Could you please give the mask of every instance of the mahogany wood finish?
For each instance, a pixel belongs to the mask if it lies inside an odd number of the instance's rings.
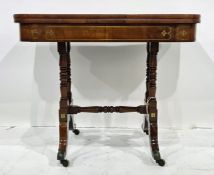
[[[70,101],[69,97],[70,97],[69,83],[70,79],[70,75],[68,71],[69,61],[70,44],[68,43],[62,42],[58,42],[58,50],[60,57],[59,63],[60,67],[60,78],[61,84],[60,82],[61,97],[60,101],[59,118],[59,123],[60,121],[59,128],[60,139],[59,142],[59,148],[58,152],[57,159],[60,160],[64,159],[66,153],[68,138],[68,134],[67,129],[68,131],[67,117],[68,113],[67,108],[69,107]]]
[[[147,87],[146,89],[147,91],[146,98],[146,102],[148,105],[148,112],[145,118],[147,122],[144,123],[148,125],[148,126],[144,128],[144,131],[149,129],[150,144],[152,152],[152,155],[156,162],[160,165],[164,165],[165,163],[163,159],[162,160],[159,152],[158,137],[157,115],[158,115],[157,105],[156,94],[156,82],[157,58],[157,54],[159,50],[159,43],[157,42],[148,42],[147,45],[147,51],[148,55],[147,60],[147,79],[148,79],[146,83]]]
[[[164,166],[165,162],[161,157],[159,150],[158,137],[158,115],[156,95],[156,85],[157,55],[159,48],[159,42],[191,42],[195,41],[196,27],[196,23],[200,23],[200,15],[192,14],[137,14],[133,15],[119,14],[111,14],[106,15],[102,14],[51,14],[16,14],[14,17],[15,22],[20,23],[20,35],[21,41],[40,42],[57,42],[58,50],[60,57],[59,61],[60,69],[60,87],[61,93],[59,115],[59,148],[57,158],[65,167],[68,166],[68,162],[65,158],[66,154],[68,138],[68,128],[74,132],[76,135],[80,133],[75,127],[73,119],[73,115],[83,112],[94,113],[101,113],[99,112],[110,113],[116,112],[120,113],[131,112],[136,112],[141,114],[145,114],[143,130],[149,136],[151,149],[153,158],[160,166]],[[70,42],[91,42],[96,42],[134,42],[147,42],[147,58],[146,83],[145,104],[134,107],[124,106],[94,106],[84,107],[73,105],[71,86],[70,53]]]

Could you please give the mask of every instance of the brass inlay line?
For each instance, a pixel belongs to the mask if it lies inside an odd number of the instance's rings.
[[[170,26],[69,26],[53,25],[51,26],[44,26],[45,35],[45,39],[48,41],[67,40],[80,41],[95,40],[100,41],[98,40],[109,41],[121,40],[132,41],[154,40],[154,41],[158,40],[162,41],[167,40],[171,40],[172,38],[172,27]],[[140,38],[132,38],[134,39],[128,38],[108,38],[106,34],[104,38],[98,38],[100,39],[94,38],[96,39],[90,38],[85,39],[83,38],[76,39],[68,38],[61,38],[55,39],[53,38],[57,36],[56,35],[54,32],[54,28],[85,28],[83,27],[89,28],[91,27],[95,29],[98,28],[102,28],[105,30],[108,28],[148,28],[163,28],[162,32],[160,32],[160,38],[144,38],[146,39]],[[33,25],[31,29],[31,35],[32,39],[39,39],[38,35],[41,34],[41,30],[40,32],[38,28],[41,26],[37,26]],[[168,36],[168,37],[165,36],[169,35]],[[105,33],[107,32],[102,32]],[[53,39],[51,39],[52,37]],[[164,37],[166,38],[163,38]]]

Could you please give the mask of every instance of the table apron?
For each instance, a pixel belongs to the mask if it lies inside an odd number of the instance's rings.
[[[195,41],[195,32],[196,28],[195,24],[171,24],[157,25],[123,26],[96,25],[96,26],[79,25],[79,26],[72,25],[42,24],[20,24],[21,36],[21,41],[44,42],[57,42],[61,41],[80,42],[141,42],[148,42],[152,41],[171,42],[190,42]]]

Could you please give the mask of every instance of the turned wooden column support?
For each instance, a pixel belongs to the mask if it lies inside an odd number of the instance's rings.
[[[70,70],[69,64],[70,66],[69,59],[70,46],[69,43],[63,42],[58,42],[57,44],[58,50],[60,57],[59,63],[60,69],[60,89],[61,93],[59,113],[59,137],[59,147],[58,152],[57,159],[61,161],[65,164],[69,163],[68,162],[65,158],[66,154],[68,138],[68,116],[67,118],[68,112],[68,108],[71,101],[70,98],[70,74],[68,70],[69,68]]]
[[[150,70],[149,68],[150,68],[149,64],[150,52],[150,45],[151,44],[147,43],[147,56],[146,67],[147,65],[146,70],[146,85],[145,100],[144,98],[145,105],[147,105],[148,107],[147,101],[149,94],[149,80],[150,82],[149,78],[150,78],[149,74]],[[148,110],[147,113],[145,115],[144,122],[142,126],[143,131],[148,135],[148,123],[147,118]]]
[[[148,42],[147,45],[147,54],[148,52],[147,61],[147,69],[146,76],[147,74],[146,83],[146,89],[145,100],[147,107],[147,113],[145,117],[144,132],[148,133],[149,134],[151,150],[152,151],[152,155],[154,159],[160,166],[164,166],[165,162],[161,157],[159,150],[158,139],[158,119],[157,121],[158,113],[157,107],[156,92],[156,83],[157,71],[156,73],[157,67],[157,54],[159,50],[159,43],[157,42]]]
[[[67,54],[66,53],[67,64],[67,73],[68,87],[68,93],[69,105],[72,104],[73,99],[72,99],[71,84],[71,68],[70,53],[70,44],[68,41],[66,44]]]
[[[69,106],[73,105],[72,93],[71,88],[71,66],[70,51],[70,44],[68,41],[66,44],[66,51],[67,67],[66,65],[67,69],[67,75],[68,89],[67,93],[69,102]],[[76,130],[76,126],[74,122],[74,118],[72,114],[69,113],[69,130],[73,130],[71,131],[76,135],[77,135],[81,132],[77,129]]]

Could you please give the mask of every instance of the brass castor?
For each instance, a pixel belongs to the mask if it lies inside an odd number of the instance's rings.
[[[65,159],[64,160],[60,160],[60,162],[64,167],[68,167],[69,163],[69,161]]]
[[[74,129],[73,132],[75,135],[79,135],[80,131],[78,129]]]
[[[165,161],[162,159],[158,159],[160,160],[156,160],[156,163],[160,166],[164,166],[165,165]]]

